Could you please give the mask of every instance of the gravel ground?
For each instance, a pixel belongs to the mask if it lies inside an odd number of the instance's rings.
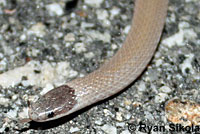
[[[60,85],[77,77],[82,77],[98,68],[105,60],[113,56],[118,49],[122,44],[129,30],[132,16],[133,3],[132,0],[114,0],[110,1],[100,0],[76,0],[72,1],[66,0],[55,0],[51,1],[45,0],[36,0],[32,1],[20,0],[0,0],[0,90],[0,133],[13,133],[34,134],[32,133],[51,134],[55,133],[64,134],[124,134],[139,133],[141,134],[149,132],[144,130],[139,131],[139,124],[145,124],[149,126],[164,126],[169,129],[172,120],[168,121],[165,115],[165,106],[166,102],[174,97],[187,100],[196,103],[200,103],[200,52],[200,0],[170,0],[166,22],[161,41],[159,46],[152,61],[146,70],[137,80],[121,93],[97,104],[82,110],[70,116],[58,120],[45,123],[39,123],[33,122],[22,124],[18,122],[19,118],[26,118],[27,114],[28,100],[32,101],[38,98],[38,95],[42,95],[54,87]],[[135,124],[137,127],[137,131],[133,131]],[[161,133],[169,133],[168,129]]]

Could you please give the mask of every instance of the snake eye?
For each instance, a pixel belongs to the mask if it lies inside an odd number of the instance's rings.
[[[47,116],[49,118],[55,117],[54,116],[54,112],[49,112]]]

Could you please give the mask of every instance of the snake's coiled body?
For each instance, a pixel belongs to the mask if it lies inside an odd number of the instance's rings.
[[[111,60],[107,61],[105,64],[95,71],[83,78],[78,78],[70,82],[63,86],[54,89],[49,92],[40,98],[37,102],[33,103],[30,107],[29,112],[30,119],[36,121],[41,122],[51,120],[67,115],[103,99],[107,98],[112,95],[122,90],[137,78],[145,68],[151,59],[153,55],[159,41],[163,27],[165,19],[167,8],[168,0],[136,0],[135,9],[132,25],[131,29],[122,47]]]

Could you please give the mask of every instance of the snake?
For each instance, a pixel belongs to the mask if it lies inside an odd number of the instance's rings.
[[[45,94],[39,97],[37,101],[31,102],[28,108],[28,116],[30,121],[40,122],[44,122],[61,118],[61,117],[68,116],[73,113],[77,111],[93,104],[97,102],[105,99],[119,92],[135,81],[144,70],[153,57],[161,36],[165,22],[165,20],[167,13],[168,4],[168,0],[135,0],[134,14],[132,20],[131,27],[127,36],[122,46],[113,57],[105,62],[100,68],[89,74],[84,77],[77,78],[51,90]]]

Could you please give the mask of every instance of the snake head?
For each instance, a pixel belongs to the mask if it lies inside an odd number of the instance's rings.
[[[56,119],[63,116],[66,113],[71,109],[72,109],[77,102],[76,99],[75,90],[66,85],[65,85],[58,87],[48,92],[43,96],[42,96],[35,102],[29,105],[29,118],[34,121],[38,122],[42,122]]]

